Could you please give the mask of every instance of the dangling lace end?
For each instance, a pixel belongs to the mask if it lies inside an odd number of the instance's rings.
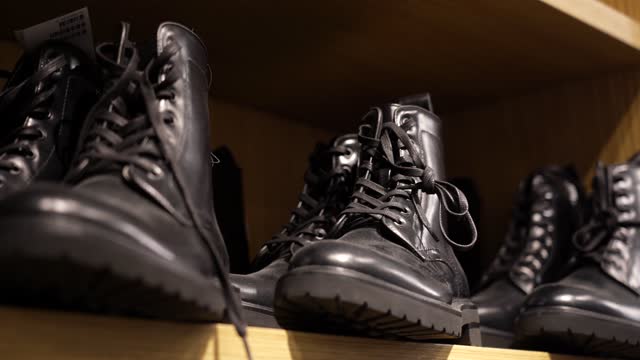
[[[252,354],[250,350],[249,344],[247,339],[247,335],[246,332],[242,335],[241,336],[242,340],[245,351],[246,357],[247,355],[247,360],[253,360]]]

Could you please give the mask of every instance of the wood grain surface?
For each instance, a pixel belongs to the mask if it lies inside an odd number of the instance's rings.
[[[2,321],[0,328],[0,358],[18,360],[126,360],[134,359],[163,360],[233,360],[247,359],[240,339],[231,325],[222,324],[218,325],[173,323],[132,319],[0,307],[0,317]],[[306,333],[273,329],[250,327],[248,331],[249,346],[255,360],[324,360],[328,359],[367,360],[407,359],[416,360],[576,360],[580,357],[537,352],[473,347],[469,346],[402,342]]]

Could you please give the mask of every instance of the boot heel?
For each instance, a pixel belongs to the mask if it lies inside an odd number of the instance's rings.
[[[462,313],[462,330],[460,338],[447,341],[444,341],[450,344],[454,344],[474,346],[482,346],[482,340],[479,317],[476,305],[467,299],[462,300],[455,300],[452,305]]]

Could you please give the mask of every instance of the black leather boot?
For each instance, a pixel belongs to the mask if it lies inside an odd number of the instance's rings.
[[[583,192],[575,171],[572,167],[550,166],[533,172],[521,182],[517,195],[512,222],[504,244],[487,272],[481,280],[480,290],[471,298],[477,306],[480,318],[483,345],[494,347],[510,347],[513,340],[513,324],[527,295],[538,285],[558,280],[570,270],[574,253],[571,240],[581,221],[583,205]]]
[[[24,188],[34,181],[61,181],[68,169],[78,141],[78,137],[87,113],[97,100],[99,86],[99,73],[95,64],[80,50],[68,44],[55,42],[47,42],[35,51],[24,54],[10,73],[6,84],[0,96],[0,133],[3,137],[0,141],[0,198]]]
[[[350,134],[335,138],[330,145],[318,145],[309,160],[309,167],[305,175],[305,184],[298,203],[288,223],[280,233],[266,243],[255,259],[253,265],[254,272],[247,275],[231,275],[232,283],[240,289],[243,306],[247,313],[248,324],[258,326],[278,327],[273,312],[273,299],[276,282],[288,269],[292,253],[311,242],[324,239],[335,223],[338,215],[348,205],[353,189],[360,147],[356,134]]]
[[[581,257],[579,267],[560,281],[538,287],[526,300],[521,314],[516,322],[516,340],[520,346],[556,351],[629,358],[640,358],[640,232],[640,154],[636,156],[627,163],[597,167],[593,185],[593,212],[590,222],[577,232],[574,241],[577,248],[585,255]]]
[[[0,220],[4,235],[0,245],[0,298],[20,304],[34,303],[66,307],[76,310],[123,313],[155,318],[200,321],[222,321],[227,312],[232,322],[241,325],[239,300],[228,280],[228,261],[213,210],[209,133],[207,52],[200,39],[186,27],[175,23],[163,23],[158,28],[154,41],[156,52],[146,60],[126,39],[127,26],[121,44],[104,44],[98,47],[97,53],[111,79],[109,88],[91,111],[81,135],[81,145],[66,180],[66,186],[33,186],[27,191],[14,194],[0,204]]]
[[[476,230],[469,214],[465,196],[451,184],[444,182],[443,146],[441,140],[441,121],[423,105],[429,101],[414,98],[410,103],[401,102],[371,109],[359,134],[362,147],[360,172],[350,205],[344,210],[333,235],[335,240],[318,242],[305,247],[294,254],[288,271],[278,282],[274,301],[277,320],[283,327],[304,330],[362,334],[392,338],[418,340],[441,339],[459,340],[467,326],[478,327],[476,307],[470,302],[467,281],[451,247],[468,248],[476,241]],[[474,344],[480,340],[474,332]]]

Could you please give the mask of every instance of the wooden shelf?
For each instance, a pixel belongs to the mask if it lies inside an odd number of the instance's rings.
[[[407,0],[403,1],[335,0],[311,1],[278,0],[263,2],[245,0],[229,1],[182,0],[178,6],[167,6],[164,2],[115,0],[109,1],[66,0],[43,2],[22,1],[4,10],[0,36],[11,39],[12,31],[89,4],[96,36],[100,40],[116,38],[119,20],[131,20],[133,37],[147,39],[153,36],[154,27],[162,20],[172,19],[194,27],[208,45],[214,76],[214,95],[232,102],[256,107],[317,125],[335,129],[351,129],[369,105],[401,95],[429,90],[433,92],[439,112],[452,110],[515,92],[541,86],[550,82],[577,78],[640,64],[640,25],[636,21],[596,0]]]
[[[4,359],[92,360],[97,359],[117,360],[121,359],[210,360],[245,359],[244,349],[232,326],[224,324],[212,325],[199,325],[64,313],[0,307],[0,356]],[[400,342],[304,333],[264,328],[250,328],[248,339],[254,359],[303,359],[307,360],[346,359],[431,359],[490,360],[494,359],[543,360],[572,360],[578,357],[537,352],[471,347],[467,346]]]

